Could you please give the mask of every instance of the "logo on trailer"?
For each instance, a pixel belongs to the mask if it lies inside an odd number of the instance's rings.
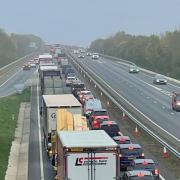
[[[56,113],[52,113],[51,116],[51,118],[55,120],[56,117]]]
[[[106,165],[108,160],[108,157],[91,157],[93,158],[89,157],[79,157],[81,158],[76,158],[75,166],[87,166],[92,164],[95,165]]]

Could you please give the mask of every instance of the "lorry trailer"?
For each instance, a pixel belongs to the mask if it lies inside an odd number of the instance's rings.
[[[118,179],[120,174],[119,162],[119,158],[117,148],[117,144],[102,130],[97,130],[91,131],[59,131],[58,134],[57,158],[57,179],[60,180],[68,179],[73,180],[111,180]]]

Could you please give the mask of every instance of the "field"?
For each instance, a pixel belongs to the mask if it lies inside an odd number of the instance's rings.
[[[0,180],[4,179],[6,170],[7,169],[9,153],[10,153],[11,144],[14,138],[14,134],[17,122],[19,110],[21,102],[29,102],[30,100],[30,89],[26,89],[22,94],[16,94],[8,97],[0,98]]]

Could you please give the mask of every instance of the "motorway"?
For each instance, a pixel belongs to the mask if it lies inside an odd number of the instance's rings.
[[[104,58],[100,58],[97,60],[92,60],[91,57],[86,57],[83,59],[78,59],[83,65],[85,67],[92,70],[94,72],[100,77],[116,91],[120,94],[144,114],[154,121],[157,124],[170,133],[178,139],[180,139],[180,135],[179,131],[180,127],[180,112],[173,111],[171,107],[171,100],[172,92],[180,92],[180,87],[179,85],[169,81],[167,85],[155,85],[151,82],[153,82],[153,77],[142,72],[138,74],[130,74],[128,67],[124,66],[118,62],[114,62]]]
[[[180,88],[177,84],[169,82],[167,86],[154,86],[152,83],[152,77],[145,74],[141,72],[138,74],[128,74],[128,68],[116,62],[113,62],[103,58],[101,58],[98,60],[92,60],[91,57],[85,57],[84,59],[80,59],[83,65],[94,71],[117,91],[121,93],[125,97],[133,104],[144,113],[149,116],[157,123],[177,137],[180,138],[180,134],[177,129],[180,129],[180,125],[179,121],[180,113],[172,111],[170,106],[171,100],[171,91],[179,91]],[[33,180],[37,179],[46,180],[53,179],[54,175],[54,172],[46,153],[42,142],[43,138],[42,132],[43,122],[41,117],[39,117],[39,104],[41,104],[41,100],[39,96],[38,73],[34,71],[37,69],[33,69],[29,71],[24,71],[20,70],[12,76],[5,82],[0,86],[0,97],[7,96],[11,94],[15,93],[14,85],[24,83],[29,79],[31,80],[32,91],[31,102],[31,116],[30,133],[29,156],[29,160],[28,179]]]
[[[21,69],[20,69],[11,76],[2,84],[0,86],[0,97],[8,96],[12,94],[16,93],[15,85],[20,84],[26,84],[27,80],[31,77],[35,70],[36,69],[33,69],[29,71],[24,71]]]

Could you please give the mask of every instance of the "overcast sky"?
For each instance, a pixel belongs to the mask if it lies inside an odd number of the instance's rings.
[[[124,31],[133,34],[145,34],[149,35],[154,33],[159,34],[167,31],[171,31],[180,27],[180,0],[4,0],[4,2],[1,1],[0,12],[0,27],[9,32],[28,34],[34,34],[39,36],[49,43],[53,43],[57,42],[72,45],[81,45],[85,46],[89,45],[91,41],[101,37],[107,37],[119,31]]]

